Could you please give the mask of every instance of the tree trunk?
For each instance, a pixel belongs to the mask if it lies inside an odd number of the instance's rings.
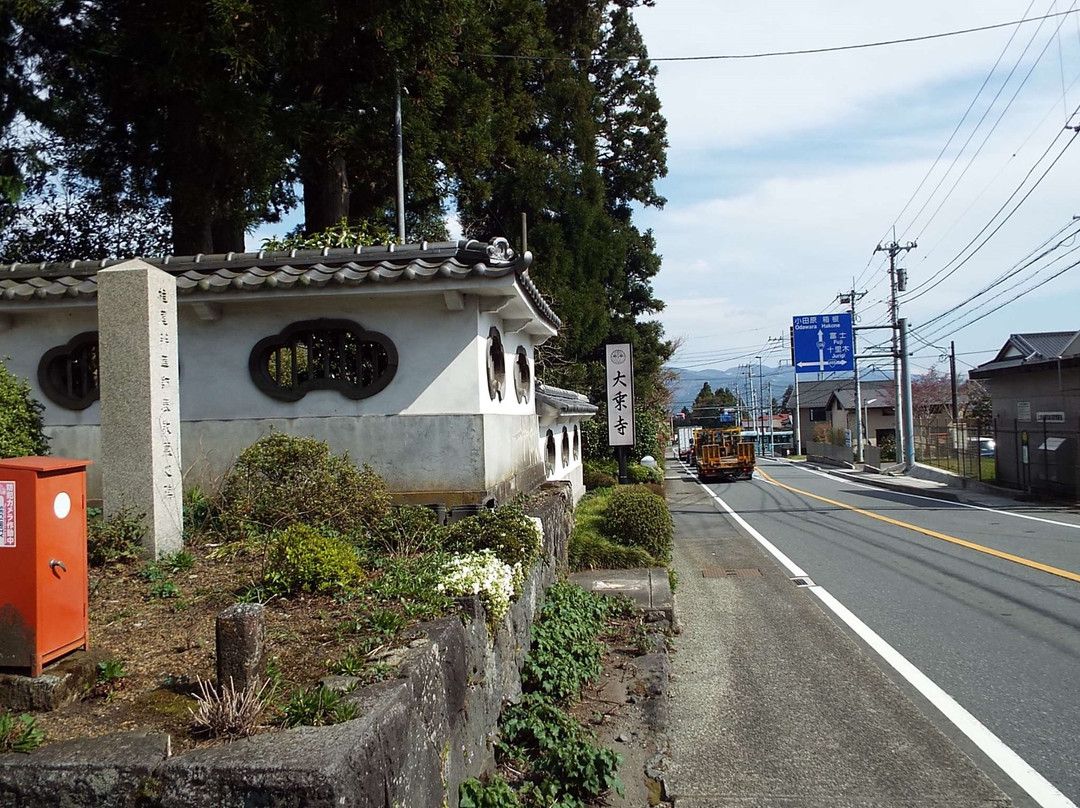
[[[328,155],[313,157],[309,154],[301,161],[301,179],[304,191],[305,233],[309,235],[320,232],[335,225],[348,216],[349,185],[345,157],[339,152],[334,152]]]
[[[216,218],[211,222],[211,228],[214,253],[245,252],[245,232],[244,227],[226,219]]]

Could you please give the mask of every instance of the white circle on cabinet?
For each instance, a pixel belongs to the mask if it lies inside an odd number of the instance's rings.
[[[65,519],[69,514],[71,510],[71,497],[65,492],[60,492],[54,499],[53,507],[54,513],[58,519]]]

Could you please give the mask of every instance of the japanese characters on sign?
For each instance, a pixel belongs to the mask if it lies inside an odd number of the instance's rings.
[[[799,316],[793,318],[793,341],[796,373],[854,371],[854,343],[851,313],[843,313]]]
[[[16,548],[15,496],[15,481],[0,481],[0,548]]]
[[[610,344],[606,346],[606,380],[609,446],[632,446],[635,442],[633,374],[633,366],[631,345],[627,343],[621,344]]]
[[[156,324],[158,331],[158,361],[161,395],[159,401],[158,431],[163,462],[161,468],[163,478],[161,492],[165,499],[176,500],[180,492],[180,459],[178,455],[178,435],[176,431],[176,416],[173,412],[173,402],[176,397],[176,375],[173,371],[175,352],[174,342],[176,329],[171,316],[175,310],[170,304],[170,294],[166,288],[157,289],[158,320]]]

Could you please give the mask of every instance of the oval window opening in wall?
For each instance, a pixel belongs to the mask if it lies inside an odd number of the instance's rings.
[[[502,401],[505,393],[506,381],[505,355],[501,336],[497,328],[493,326],[489,329],[487,352],[487,375],[489,395],[492,400]]]

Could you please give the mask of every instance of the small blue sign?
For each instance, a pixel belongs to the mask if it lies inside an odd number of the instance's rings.
[[[838,313],[793,317],[793,342],[796,373],[844,372],[854,370],[854,343],[851,313]]]

